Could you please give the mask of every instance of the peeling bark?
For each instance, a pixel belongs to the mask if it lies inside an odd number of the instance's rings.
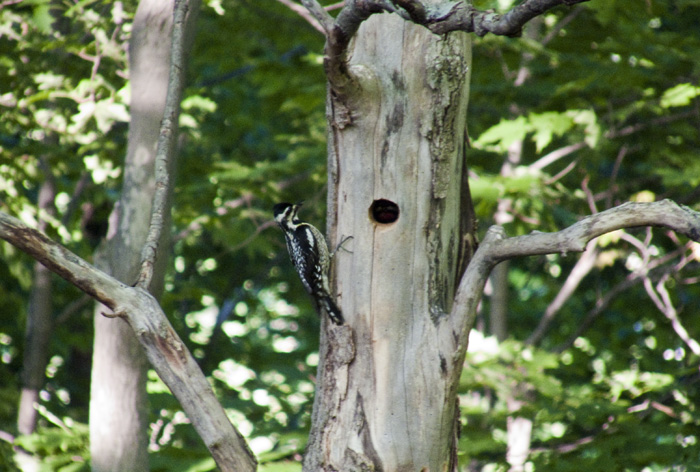
[[[473,214],[463,178],[470,52],[468,35],[461,34],[439,37],[394,15],[371,15],[360,27],[348,53],[347,71],[354,86],[337,91],[333,81],[329,95],[329,180],[338,184],[329,193],[329,217],[331,245],[342,235],[353,235],[349,254],[339,253],[336,259],[338,298],[353,336],[338,337],[330,326],[323,337],[311,436],[304,462],[304,470],[377,470],[390,471],[453,470],[456,465],[456,388],[452,385],[453,353],[442,350],[438,340],[448,317],[463,262],[474,250],[465,247],[464,228],[473,228]],[[396,203],[400,210],[397,222],[385,225],[373,220],[368,208],[379,198]],[[352,338],[355,354],[350,364],[339,366],[333,352]]]

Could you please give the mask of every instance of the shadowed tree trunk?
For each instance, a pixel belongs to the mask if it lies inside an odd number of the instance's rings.
[[[129,286],[137,281],[142,248],[148,232],[155,186],[154,177],[154,164],[160,123],[163,117],[168,83],[173,7],[173,3],[154,0],[141,0],[135,17],[130,45],[131,116],[127,155],[124,167],[124,181],[121,197],[110,218],[110,225],[105,246],[96,258],[99,267]],[[146,376],[147,364],[141,347],[132,330],[124,320],[107,318],[102,313],[111,313],[107,307],[98,304],[95,314],[95,334],[90,411],[90,430],[92,465],[94,471],[139,471],[148,469]],[[158,298],[162,292],[164,269],[168,253],[162,253],[156,258],[159,264],[149,290]],[[170,224],[166,221],[160,248],[165,248]]]
[[[35,406],[39,401],[39,394],[45,383],[47,365],[50,354],[50,343],[54,325],[52,305],[53,274],[44,266],[37,261],[34,265],[34,272],[27,314],[22,372],[22,386],[17,413],[17,428],[19,433],[27,435],[35,432],[38,415]],[[38,229],[45,232],[47,224],[41,216],[41,211],[54,215],[55,183],[45,157],[41,157],[40,166],[45,178],[40,187],[37,206],[39,210]],[[19,450],[16,459],[22,469],[28,471],[39,470],[40,464],[36,457]]]
[[[38,402],[40,389],[44,386],[46,366],[48,361],[51,336],[53,330],[52,307],[52,275],[48,269],[37,262],[34,266],[33,284],[30,296],[26,330],[22,377],[22,388],[18,412],[18,430],[20,434],[32,434],[36,428],[37,414],[34,404]],[[40,214],[38,228],[41,232],[46,230],[46,223],[41,216],[41,212],[54,213],[55,186],[50,167],[44,158],[40,158],[40,166],[45,178],[39,190],[38,207]]]

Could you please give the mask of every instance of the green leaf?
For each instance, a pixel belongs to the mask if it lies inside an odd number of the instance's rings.
[[[128,122],[130,118],[129,112],[124,104],[115,102],[111,99],[105,99],[97,102],[94,109],[94,117],[96,121],[98,129],[104,134],[108,133],[115,122]]]
[[[597,146],[600,137],[602,133],[600,125],[598,121],[596,113],[592,110],[585,109],[583,110],[569,110],[567,113],[577,125],[584,125],[584,140],[589,147],[594,148]]]
[[[40,2],[37,2],[34,8],[34,13],[33,17],[34,23],[39,30],[45,33],[49,33],[51,30],[51,25],[53,21],[53,18],[51,14],[50,9],[49,1],[44,1]]]
[[[691,83],[683,83],[666,90],[662,95],[660,103],[661,107],[666,108],[685,106],[689,105],[694,98],[700,95],[700,87],[692,85]]]
[[[568,113],[548,112],[537,114],[533,113],[528,116],[530,124],[530,129],[534,131],[534,136],[537,152],[541,152],[551,141],[553,136],[561,136],[573,126],[574,122]]]
[[[477,140],[472,144],[477,148],[492,149],[501,152],[505,152],[513,142],[524,139],[529,129],[527,121],[524,116],[520,116],[513,120],[501,120],[498,124],[493,126],[481,134]]]
[[[197,109],[208,112],[212,113],[216,111],[217,107],[216,102],[206,97],[199,95],[193,95],[188,97],[183,100],[181,106],[183,110],[188,110]]]
[[[183,472],[208,472],[216,469],[216,463],[213,458],[209,457],[200,460],[190,465],[185,469],[183,469]]]
[[[35,75],[33,80],[37,83],[39,90],[49,90],[63,88],[66,77],[62,75],[49,72],[43,72]]]
[[[283,461],[281,462],[271,462],[263,464],[258,467],[259,472],[299,472],[303,469],[301,463],[292,461]]]

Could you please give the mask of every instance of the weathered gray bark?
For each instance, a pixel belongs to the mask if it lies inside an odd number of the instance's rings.
[[[304,471],[455,471],[458,424],[456,392],[477,305],[489,274],[499,262],[524,255],[581,252],[591,239],[618,228],[651,224],[667,226],[695,240],[700,239],[700,214],[667,201],[650,204],[628,204],[584,219],[563,231],[508,238],[501,226],[492,226],[475,252],[474,223],[464,160],[466,108],[471,61],[468,37],[453,34],[437,38],[394,15],[379,15],[401,3],[404,17],[442,33],[456,29],[486,32],[484,24],[467,15],[464,28],[451,21],[452,13],[411,0],[388,2],[350,2],[332,19],[315,0],[302,0],[327,34],[325,66],[329,81],[329,169],[328,224],[332,247],[345,235],[354,235],[352,254],[340,253],[335,261],[337,298],[348,325],[337,327],[324,324],[310,437],[304,461]],[[372,214],[372,203],[381,200],[395,203],[400,213],[396,221],[385,225]],[[524,13],[518,28],[540,10],[525,11],[536,2],[528,0],[503,17],[505,24]],[[559,0],[547,0],[538,6],[558,4]],[[511,456],[512,462],[522,463],[522,457]],[[511,452],[524,450],[513,445]]]
[[[209,383],[194,359],[175,332],[155,299],[150,293],[138,286],[130,287],[99,270],[34,229],[6,214],[0,212],[0,239],[4,239],[40,262],[49,269],[107,306],[114,316],[125,319],[137,335],[148,359],[158,374],[179,401],[195,429],[202,439],[222,472],[253,472],[256,467],[256,461],[242,437],[231,424],[225,412],[217,400]]]
[[[121,198],[110,218],[110,227],[104,252],[96,259],[102,269],[128,285],[135,284],[139,273],[141,253],[149,228],[154,190],[154,164],[160,124],[162,119],[168,85],[173,7],[173,3],[156,0],[141,0],[135,17],[130,45],[131,116],[128,147],[124,170],[124,180]],[[135,471],[148,470],[146,377],[147,363],[140,345],[132,330],[124,320],[105,318],[102,313],[111,311],[102,305],[98,305],[95,312],[95,330],[90,411],[90,430],[92,465],[94,471]],[[148,290],[158,298],[162,291],[164,269],[168,254],[160,254],[157,260],[160,266]],[[167,221],[160,247],[164,249],[169,227]]]
[[[339,252],[335,262],[338,298],[348,326],[329,329],[323,339],[312,430],[304,465],[304,471],[335,470],[433,471],[455,470],[457,410],[452,353],[441,352],[440,330],[448,316],[464,260],[463,238],[473,219],[465,178],[466,112],[471,61],[469,36],[460,32],[442,38],[393,14],[373,15],[362,24],[349,51],[349,74],[354,83],[329,98],[329,215],[343,218],[330,219],[332,247],[344,235],[355,236],[347,245],[353,254]],[[378,198],[397,203],[400,213],[397,222],[383,225],[373,220],[368,208]]]

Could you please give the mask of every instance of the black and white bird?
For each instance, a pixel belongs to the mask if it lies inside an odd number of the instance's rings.
[[[342,314],[330,294],[329,273],[331,256],[324,236],[316,227],[299,219],[297,213],[302,204],[278,203],[273,207],[273,211],[275,220],[284,232],[287,248],[291,259],[307,292],[313,297],[318,309],[326,312],[335,325],[342,325],[344,321]]]

